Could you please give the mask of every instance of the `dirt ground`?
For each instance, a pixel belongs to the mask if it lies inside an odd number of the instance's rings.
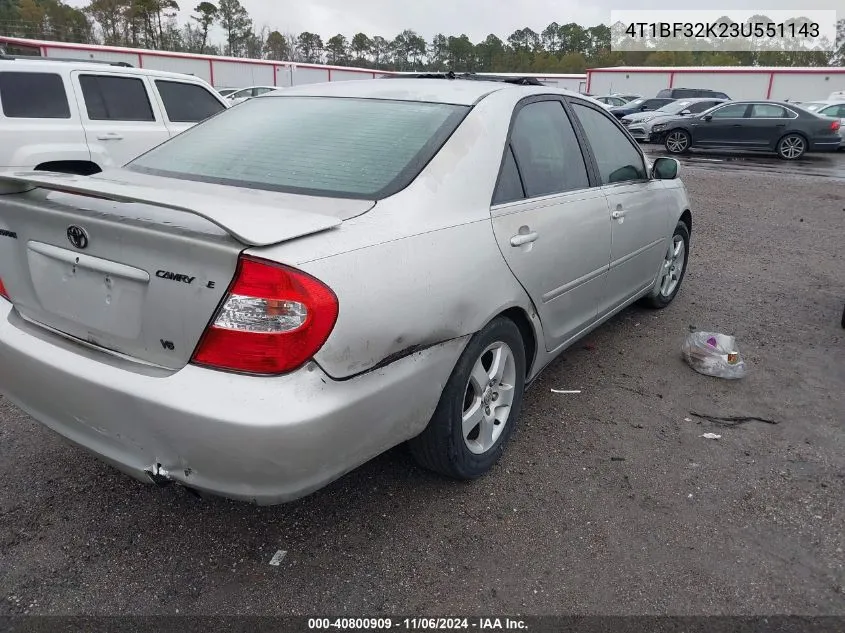
[[[689,271],[678,299],[663,312],[629,309],[571,349],[528,390],[521,426],[494,472],[474,483],[453,483],[418,469],[400,446],[312,496],[292,504],[264,509],[222,500],[202,501],[175,487],[161,489],[140,485],[70,446],[0,398],[0,613],[87,614],[165,613],[357,615],[546,614],[845,614],[845,332],[839,324],[845,299],[845,155],[812,160],[793,170],[773,161],[687,161],[682,173],[693,203],[694,223]],[[691,328],[733,333],[751,371],[742,381],[722,381],[696,374],[683,363],[678,348]],[[777,425],[753,421],[728,429],[691,415],[748,415],[774,419]],[[277,549],[288,552],[278,567],[268,564]],[[550,388],[581,389],[581,394],[552,394]],[[700,437],[706,431],[722,434],[718,441]]]

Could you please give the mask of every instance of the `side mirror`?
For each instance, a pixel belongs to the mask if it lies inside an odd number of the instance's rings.
[[[652,168],[652,174],[655,179],[661,179],[669,180],[677,178],[679,170],[679,163],[677,159],[666,157],[660,157],[655,159]]]
[[[708,114],[703,117],[702,116],[703,120],[708,122],[712,120],[712,115]]]
[[[646,111],[648,108],[649,107],[645,105],[641,105],[639,109],[641,111]]]
[[[692,112],[688,109],[686,109],[682,111],[681,110],[680,115],[684,116],[692,114],[690,113]]]

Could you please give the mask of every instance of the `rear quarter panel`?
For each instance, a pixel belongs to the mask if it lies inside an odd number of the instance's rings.
[[[518,305],[532,316],[531,302],[508,268],[496,244],[490,217],[490,205],[513,107],[525,92],[504,90],[481,101],[435,157],[408,188],[380,202],[368,213],[345,221],[341,227],[291,242],[250,252],[292,265],[317,277],[333,289],[339,300],[339,317],[334,330],[315,359],[328,374],[339,379],[358,374],[430,345],[476,332],[501,311]]]

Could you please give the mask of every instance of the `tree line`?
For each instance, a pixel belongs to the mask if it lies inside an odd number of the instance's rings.
[[[572,22],[563,24],[553,22],[538,32],[527,27],[516,30],[504,39],[492,33],[480,42],[473,42],[466,34],[456,35],[437,34],[429,41],[408,28],[394,37],[358,33],[349,37],[339,33],[325,39],[319,34],[310,32],[294,33],[257,25],[238,0],[203,1],[196,5],[185,24],[176,20],[180,7],[176,0],[93,0],[81,10],[57,0],[0,0],[0,35],[198,53],[404,71],[441,71],[555,73],[582,73],[586,68],[623,65],[648,66],[742,65],[799,66],[845,65],[845,20],[838,21],[838,50],[834,53],[813,51],[791,52],[769,51],[611,51],[611,27],[604,25],[585,27]],[[223,41],[211,41],[215,26],[224,33]]]

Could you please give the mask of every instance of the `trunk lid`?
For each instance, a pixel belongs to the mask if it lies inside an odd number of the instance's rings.
[[[151,177],[122,180],[111,177],[86,177],[40,172],[0,173],[0,276],[17,310],[29,320],[59,332],[135,359],[175,370],[185,366],[233,278],[239,254],[246,247],[271,245],[338,226],[344,217],[363,213],[375,204],[370,201],[330,200],[244,190]]]

